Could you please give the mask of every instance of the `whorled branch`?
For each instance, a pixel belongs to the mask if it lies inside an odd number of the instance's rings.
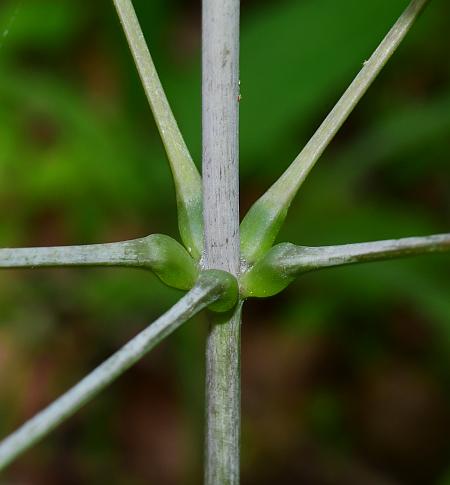
[[[131,267],[148,269],[154,272],[163,282],[169,286],[188,291],[194,285],[197,275],[197,266],[181,244],[168,236],[159,234],[155,234],[146,237],[127,241],[103,244],[72,246],[26,248],[6,248],[0,249],[0,269],[13,268],[68,267],[90,267],[94,266],[115,267]]]
[[[0,471],[21,454],[72,415],[147,353],[182,324],[209,305],[215,304],[215,308],[221,311],[227,311],[235,305],[238,293],[237,283],[234,277],[224,271],[214,270],[208,270],[201,273],[195,286],[167,312],[135,337],[71,389],[26,423],[12,434],[0,442]]]
[[[251,208],[243,220],[241,226],[241,246],[242,254],[249,264],[255,263],[272,245],[285,219],[288,209],[298,190],[315,164],[341,127],[398,47],[429,0],[412,0],[408,6],[370,58],[364,62],[364,66],[335,106],[297,157],[283,174]]]
[[[181,237],[189,252],[194,258],[199,259],[202,251],[203,231],[202,206],[202,185],[201,178],[193,161],[177,124],[162,86],[142,31],[131,0],[113,0],[118,15],[124,31],[148,100],[167,154],[175,184],[178,210],[178,219]]]
[[[245,274],[241,278],[240,285],[244,296],[267,297],[277,294],[285,288],[298,276],[304,273],[329,267],[391,259],[429,253],[450,252],[450,234],[442,234],[423,237],[417,237],[362,243],[333,246],[313,247],[296,246],[290,243],[282,243],[275,246]]]

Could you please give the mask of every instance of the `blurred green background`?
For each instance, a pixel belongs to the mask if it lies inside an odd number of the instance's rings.
[[[275,299],[249,301],[244,310],[242,357],[242,483],[328,485],[450,484],[450,361],[450,257],[443,255],[330,270],[304,276]],[[0,6],[0,243],[1,247],[108,242],[162,232],[177,237],[174,191],[163,150],[110,0],[2,0]],[[449,0],[434,0],[314,170],[294,204],[280,240],[319,246],[450,231],[450,97]],[[290,163],[408,2],[404,0],[247,0],[242,2],[241,101],[241,204],[243,213]],[[201,484],[203,437],[203,351],[207,322],[202,315],[177,332],[100,396],[6,471],[0,484],[104,484]],[[0,272],[0,437],[8,433],[60,394],[181,297],[179,293],[162,287],[154,276],[138,270],[69,270],[6,271]],[[175,113],[195,160],[200,162],[200,0],[135,0],[135,6]]]

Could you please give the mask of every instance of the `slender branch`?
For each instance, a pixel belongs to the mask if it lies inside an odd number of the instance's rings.
[[[442,234],[423,237],[415,237],[391,240],[333,246],[315,247],[306,247],[285,243],[276,245],[255,265],[245,274],[240,278],[241,289],[246,296],[266,297],[279,293],[293,281],[297,276],[307,272],[329,267],[391,259],[430,253],[450,252],[450,234]]]
[[[429,0],[412,0],[408,7],[400,17],[368,61],[364,61],[364,66],[346,91],[301,152],[285,172],[251,208],[245,217],[241,225],[241,247],[243,256],[251,265],[271,247],[283,223],[290,205],[301,185],[315,164],[341,127],[402,41]]]
[[[178,208],[178,218],[181,237],[189,252],[196,258],[200,257],[202,249],[203,226],[202,213],[202,185],[200,176],[186,145],[173,114],[162,86],[142,31],[131,0],[113,0],[116,9],[125,34],[160,134],[166,150],[175,184]]]
[[[239,61],[239,0],[203,0],[202,81],[203,174],[205,243],[203,263],[205,267],[223,269],[235,275],[239,272],[240,261],[239,246],[239,178],[238,133]],[[237,305],[233,313],[212,319],[207,340],[206,359],[206,394],[205,485],[235,485],[239,484],[240,398],[240,343],[241,305]]]
[[[182,324],[207,306],[232,293],[236,296],[237,285],[235,278],[225,272],[212,270],[203,272],[200,276],[195,286],[168,311],[119,350],[71,389],[26,423],[15,432],[0,442],[0,470],[5,467],[26,450],[50,432],[57,426],[72,415],[147,353]],[[228,308],[235,304],[236,299],[229,301]]]
[[[197,267],[193,260],[178,242],[166,235],[155,234],[143,238],[120,242],[101,244],[74,246],[0,249],[0,269],[13,268],[26,268],[80,266],[102,266],[111,267],[115,266],[143,268],[152,270],[163,282],[172,287],[184,290],[190,289],[195,282],[197,275]]]

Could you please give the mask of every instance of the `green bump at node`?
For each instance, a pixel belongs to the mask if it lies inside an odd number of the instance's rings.
[[[182,245],[172,238],[166,235],[158,234],[154,234],[136,241],[135,249],[138,255],[139,260],[142,261],[142,266],[150,269],[159,277],[162,282],[171,287],[187,291],[193,287],[196,281],[198,274],[198,270],[197,265]]]
[[[218,270],[205,270],[200,275],[198,282],[200,284],[204,283],[208,285],[211,284],[211,281],[220,282],[218,289],[219,299],[208,307],[211,310],[215,312],[225,312],[231,310],[236,304],[239,298],[239,290],[238,283],[235,277],[226,271]]]
[[[289,243],[280,243],[274,247],[250,269],[240,277],[240,281],[241,293],[244,298],[253,297],[268,297],[273,296],[279,293],[283,290],[294,280],[295,276],[284,267],[283,261],[287,254],[292,249],[293,245]]]

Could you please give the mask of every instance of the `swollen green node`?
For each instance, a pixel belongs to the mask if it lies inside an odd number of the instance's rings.
[[[193,258],[198,261],[201,257],[203,245],[203,212],[201,187],[200,185],[198,197],[194,200],[187,202],[177,195],[178,224],[181,238],[187,250],[192,257]]]
[[[226,271],[210,269],[202,271],[197,282],[198,285],[203,285],[210,286],[215,283],[219,282],[220,284],[217,288],[218,296],[219,296],[218,300],[207,307],[214,312],[225,312],[230,310],[237,304],[239,297],[239,288],[238,283],[235,277]]]
[[[135,250],[137,253],[139,261],[142,261],[142,267],[151,269],[159,278],[162,282],[171,287],[183,290],[190,290],[194,285],[198,275],[198,270],[197,265],[182,245],[172,238],[166,235],[158,234],[154,234],[135,241]]]
[[[251,268],[241,276],[239,281],[240,285],[241,295],[243,298],[254,297],[268,297],[276,295],[286,288],[290,283],[294,281],[295,277],[283,264],[286,255],[295,245],[288,243],[282,243],[275,246]]]
[[[250,209],[244,218],[240,225],[241,245],[241,252],[242,256],[249,265],[254,264],[270,250],[283,224],[286,217],[289,205],[279,207],[271,201],[265,200],[263,195]]]

